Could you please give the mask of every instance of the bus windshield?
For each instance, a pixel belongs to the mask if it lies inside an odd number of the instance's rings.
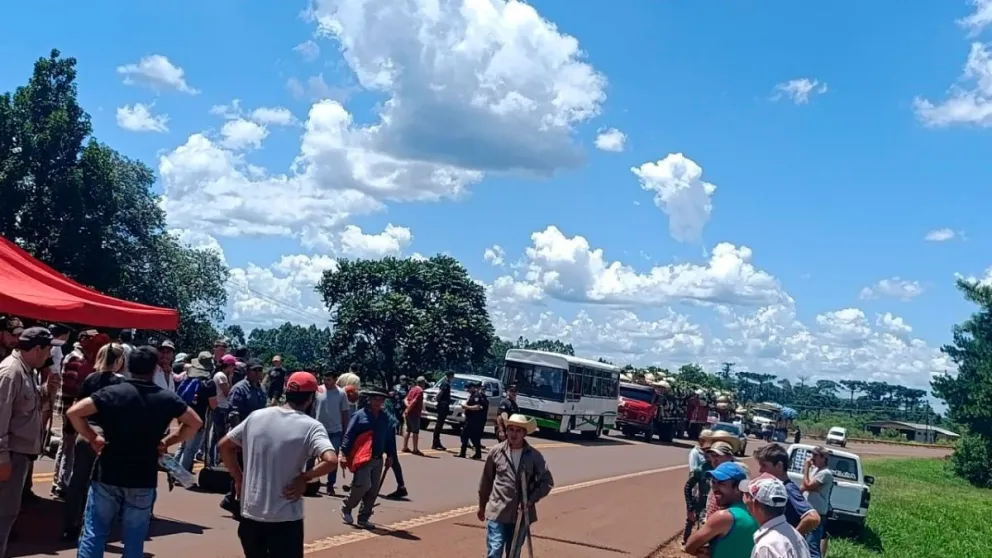
[[[516,384],[518,394],[521,395],[550,401],[563,402],[565,398],[564,380],[565,376],[565,370],[525,363],[505,361],[506,375],[510,384]]]
[[[627,399],[631,399],[647,403],[653,403],[655,395],[653,391],[645,390],[621,385],[619,389],[619,396]]]

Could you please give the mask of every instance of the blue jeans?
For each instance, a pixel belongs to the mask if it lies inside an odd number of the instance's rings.
[[[486,524],[487,532],[487,558],[499,558],[503,556],[509,557],[514,543],[514,538],[515,524],[511,523],[504,523],[488,520]]]
[[[180,447],[178,459],[183,467],[188,471],[192,472],[195,458],[202,444],[206,429],[204,426],[195,434],[193,438],[183,443]]]
[[[338,432],[334,433],[329,433],[328,435],[331,443],[336,451],[341,445],[343,436],[343,432]],[[336,468],[328,474],[327,484],[329,488],[333,488],[335,486],[337,477],[337,468]]]
[[[156,495],[156,488],[120,488],[93,481],[90,487],[84,515],[84,522],[79,541],[77,558],[102,558],[109,535],[118,517],[121,519],[122,527],[123,558],[140,558],[144,556],[143,548],[148,533],[152,510]]]
[[[820,524],[806,536],[810,557],[811,558],[821,558],[821,542],[824,537],[826,530],[826,515],[822,515],[821,518]]]

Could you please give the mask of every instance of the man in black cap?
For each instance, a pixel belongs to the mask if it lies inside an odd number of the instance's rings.
[[[268,402],[267,395],[261,384],[263,373],[263,365],[259,359],[250,359],[247,364],[245,378],[233,385],[228,395],[229,416],[228,420],[230,429],[236,426],[254,412],[266,407]],[[220,507],[238,517],[240,513],[240,508],[232,481],[232,488],[222,501]]]
[[[36,379],[35,370],[43,367],[50,358],[52,335],[46,328],[34,327],[20,331],[16,349],[0,363],[0,556],[5,556],[8,538],[21,508],[22,495],[33,461],[41,454],[42,434],[42,401],[40,389]]]
[[[434,426],[432,449],[439,451],[446,451],[446,449],[441,443],[440,436],[446,420],[450,413],[450,407],[452,402],[451,389],[451,381],[454,376],[454,371],[447,371],[445,377],[438,385],[439,390],[436,396],[436,422]]]
[[[354,522],[352,511],[360,505],[358,513],[358,525],[370,530],[375,526],[369,522],[379,492],[383,468],[391,468],[393,462],[396,458],[396,445],[395,432],[388,417],[382,408],[388,395],[384,390],[371,389],[364,392],[368,397],[368,405],[353,414],[344,433],[338,460],[340,466],[349,467],[353,474],[352,483],[349,495],[341,509],[342,520],[348,525]]]
[[[497,439],[501,442],[506,440],[506,421],[512,416],[520,413],[519,407],[516,401],[517,395],[517,386],[513,384],[507,388],[506,395],[499,404],[497,415],[497,423],[496,427],[497,433]]]
[[[482,458],[482,449],[481,440],[488,412],[488,399],[481,390],[482,382],[472,381],[467,386],[470,396],[462,405],[464,416],[464,422],[461,434],[461,449],[459,455],[460,459],[466,457],[468,445],[471,441],[475,451],[472,458],[478,460]]]

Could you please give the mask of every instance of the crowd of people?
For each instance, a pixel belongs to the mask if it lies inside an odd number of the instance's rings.
[[[829,450],[818,446],[803,466],[803,484],[798,485],[788,476],[790,460],[785,448],[775,443],[759,448],[754,455],[759,467],[758,475],[752,479],[747,466],[734,460],[736,437],[724,432],[707,431],[701,433],[699,445],[690,452],[689,476],[684,489],[686,504],[686,525],[683,537],[683,551],[689,555],[717,558],[826,558],[828,546],[826,524],[830,509],[829,503],[834,481],[829,466]]]
[[[384,498],[407,498],[399,454],[422,455],[419,438],[427,379],[402,377],[393,388],[360,387],[355,365],[345,373],[287,372],[277,354],[268,370],[244,349],[229,350],[227,340],[217,339],[212,349],[193,354],[181,353],[168,338],[137,346],[129,329],[114,336],[89,328],[74,333],[64,325],[25,328],[19,318],[0,317],[0,554],[4,556],[22,509],[40,498],[33,492],[33,464],[47,449],[51,435],[56,446],[51,498],[62,501],[62,540],[77,545],[79,558],[101,558],[112,529],[119,524],[124,558],[142,556],[152,520],[160,476],[172,458],[195,479],[197,470],[220,471],[229,478],[229,491],[218,504],[240,522],[238,533],[246,558],[303,556],[303,496],[324,485],[328,494],[336,497],[337,473],[346,469],[351,477],[340,510],[342,522],[368,529],[387,471],[395,474],[397,488]],[[513,385],[500,405],[497,426],[500,443],[488,452],[480,488],[480,519],[486,521],[490,557],[504,554],[536,518],[533,505],[549,493],[554,482],[541,454],[523,439],[534,430],[534,421],[519,414]],[[475,383],[462,406],[465,416],[460,457],[482,458],[481,437],[490,403]],[[450,374],[439,383],[442,406],[450,404]],[[434,430],[433,449],[440,449],[441,419]],[[521,527],[519,507],[530,510],[528,522]],[[531,480],[521,486],[516,472]],[[167,474],[171,490],[176,479]]]

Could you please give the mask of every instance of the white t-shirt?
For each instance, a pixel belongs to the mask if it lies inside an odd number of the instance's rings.
[[[338,433],[343,432],[344,425],[342,422],[343,413],[350,411],[350,405],[343,390],[336,386],[328,390],[325,386],[321,386],[316,396],[315,407],[315,415],[317,419],[324,426],[328,433]]]
[[[824,469],[814,469],[811,473],[811,479],[821,484],[819,491],[808,491],[804,493],[809,503],[818,513],[822,518],[826,517],[829,510],[829,504],[834,484],[834,478],[831,470],[825,467]]]
[[[520,449],[510,449],[510,455],[515,469],[519,469],[521,459],[522,455],[522,448]]]
[[[244,461],[244,478],[241,502],[241,514],[246,518],[261,522],[284,522],[302,520],[304,516],[304,500],[289,501],[283,495],[284,488],[304,470],[307,460],[335,450],[323,425],[306,414],[283,407],[268,407],[252,413],[229,432],[228,436],[243,449]]]
[[[131,377],[129,370],[129,360],[131,353],[133,350],[133,346],[129,344],[125,343],[122,344],[124,360],[123,366],[120,372],[120,374],[127,378]]]
[[[754,535],[755,544],[751,554],[751,558],[810,558],[807,542],[797,530],[788,524],[784,515],[773,519],[760,526]]]
[[[157,365],[153,378],[153,383],[154,383],[163,389],[174,391],[175,389],[171,371],[166,371]],[[131,375],[129,374],[124,377],[128,377]]]
[[[213,381],[216,385],[216,395],[217,407],[227,407],[228,397],[223,391],[222,386],[226,385],[230,386],[230,381],[226,374],[222,371],[219,371],[213,377]]]

